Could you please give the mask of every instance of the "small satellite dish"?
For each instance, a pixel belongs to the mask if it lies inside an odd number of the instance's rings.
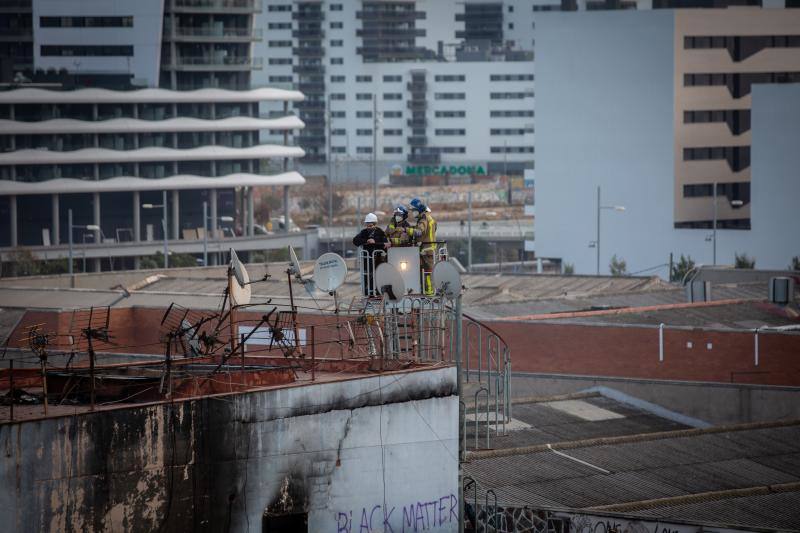
[[[375,275],[375,281],[378,291],[382,294],[386,294],[389,300],[396,301],[402,299],[406,292],[404,280],[398,270],[392,265],[388,263],[383,263],[378,266]]]
[[[290,268],[293,272],[292,273],[299,278],[301,278],[301,271],[299,262],[296,254],[292,246],[288,246],[290,258]]]
[[[334,291],[343,284],[347,274],[347,267],[343,258],[337,254],[328,252],[320,256],[315,263],[313,277],[316,287],[321,290],[326,292],[330,292]]]
[[[432,278],[433,284],[437,291],[441,291],[444,296],[450,299],[455,299],[461,292],[461,278],[460,274],[454,265],[448,261],[443,261],[436,264],[432,273]]]
[[[239,259],[235,251],[231,248],[230,253],[231,261],[230,265],[235,283],[231,283],[231,292],[230,297],[234,305],[245,305],[249,303],[251,298],[251,288],[248,274],[244,266]]]

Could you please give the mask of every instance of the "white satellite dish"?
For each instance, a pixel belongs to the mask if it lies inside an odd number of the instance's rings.
[[[455,299],[461,292],[461,278],[460,274],[454,265],[448,261],[443,261],[436,264],[432,273],[432,282],[437,291],[441,291],[444,296],[450,299]]]
[[[296,277],[301,278],[301,271],[299,262],[296,254],[292,246],[288,246],[290,258],[290,269],[294,272],[292,272]]]
[[[337,254],[328,252],[320,256],[315,263],[313,277],[316,287],[321,290],[329,293],[334,291],[343,284],[347,274],[347,267],[343,258]]]
[[[389,300],[394,301],[402,299],[406,293],[405,284],[403,278],[397,269],[392,265],[388,263],[382,263],[377,268],[375,274],[375,282],[378,292],[382,294],[386,294]]]
[[[248,274],[244,266],[239,259],[235,251],[231,248],[230,253],[231,261],[230,266],[234,279],[230,284],[230,296],[231,300],[234,305],[245,305],[249,303],[251,298],[251,288]]]

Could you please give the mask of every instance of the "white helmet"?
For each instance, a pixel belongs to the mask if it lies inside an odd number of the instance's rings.
[[[376,215],[373,213],[368,213],[365,217],[364,221],[365,225],[367,223],[376,223],[377,225],[378,220]]]

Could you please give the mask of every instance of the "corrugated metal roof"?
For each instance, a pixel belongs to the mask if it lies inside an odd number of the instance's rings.
[[[800,482],[800,423],[783,426],[724,431],[650,439],[633,438],[625,442],[564,448],[561,452],[584,463],[579,462],[547,450],[527,454],[474,460],[464,466],[466,473],[476,479],[482,491],[494,488],[500,501],[508,505],[524,504],[564,509],[579,509],[686,496],[733,489],[745,489]],[[733,524],[749,527],[800,529],[800,492],[791,491],[761,496],[736,493],[735,498],[709,494],[707,502],[675,504],[675,500],[644,505],[642,510],[624,512],[640,517],[693,521],[712,525]]]

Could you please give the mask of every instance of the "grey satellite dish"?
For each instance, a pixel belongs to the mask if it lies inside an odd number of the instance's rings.
[[[461,292],[461,278],[460,274],[454,265],[448,261],[443,261],[436,264],[432,273],[432,282],[437,291],[442,293],[446,297],[450,299],[455,299]]]
[[[231,290],[230,298],[235,305],[245,305],[249,303],[251,298],[251,288],[248,274],[244,266],[239,259],[235,251],[231,248],[230,253],[231,261],[230,265],[235,282],[230,284]]]
[[[400,273],[395,267],[388,263],[382,263],[377,268],[375,274],[375,281],[378,291],[382,294],[386,294],[389,300],[396,301],[402,299],[406,292],[405,283]]]
[[[347,267],[343,258],[337,254],[328,252],[320,256],[315,263],[313,277],[316,287],[321,290],[329,293],[334,291],[343,284],[347,274]]]
[[[301,278],[301,271],[299,262],[296,254],[292,246],[288,246],[290,258],[290,268],[292,272],[296,277]]]

